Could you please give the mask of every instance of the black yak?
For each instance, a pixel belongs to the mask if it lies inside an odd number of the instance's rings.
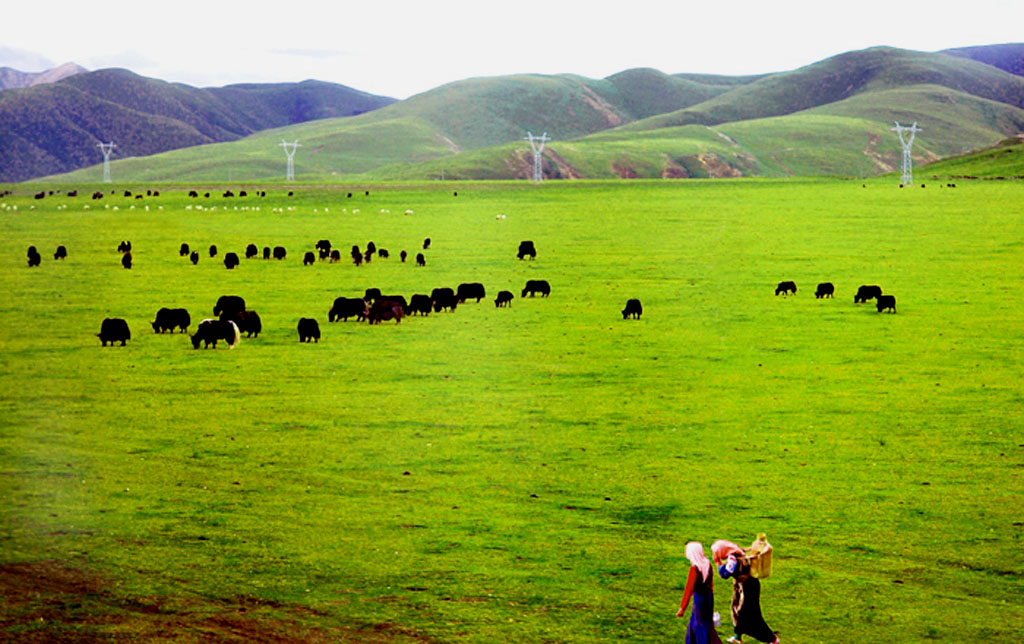
[[[861,285],[855,295],[854,302],[857,303],[865,303],[870,300],[882,295],[882,290],[880,286],[876,285]]]
[[[316,319],[308,318],[300,318],[297,328],[299,337],[298,341],[308,343],[311,339],[318,343],[321,336],[319,326]]]
[[[529,241],[527,240],[520,243],[517,253],[518,259],[522,260],[525,256],[529,255],[531,260],[535,259],[537,253],[533,241]]]
[[[795,282],[791,281],[783,281],[779,282],[775,290],[775,295],[777,296],[781,293],[785,295],[792,294],[796,295],[797,289]]]
[[[361,298],[356,298],[338,297],[335,300],[328,314],[329,323],[339,320],[347,321],[348,317],[356,317],[358,322],[366,319],[368,312],[368,307],[366,301]]]
[[[109,341],[112,347],[115,342],[120,342],[121,346],[125,346],[127,341],[131,338],[130,330],[126,321],[120,318],[106,318],[102,321],[100,333],[96,335],[101,339],[102,346],[106,346]]]
[[[639,299],[628,299],[625,308],[621,311],[623,319],[627,319],[631,316],[635,319],[639,319],[643,312],[642,304]]]
[[[513,293],[507,290],[503,290],[498,293],[495,303],[496,307],[509,306],[514,297]]]
[[[205,343],[205,349],[212,345],[215,349],[218,341],[222,340],[226,341],[230,348],[234,348],[240,340],[240,334],[237,325],[231,320],[204,319],[198,326],[196,333],[190,337],[194,349],[198,349],[201,343]]]
[[[155,333],[162,333],[169,330],[173,333],[175,327],[179,327],[182,332],[186,332],[191,323],[191,319],[187,310],[183,308],[160,308],[156,314],[156,319],[151,323]]]
[[[819,283],[816,290],[815,295],[816,299],[827,298],[833,298],[835,288],[833,284],[829,282],[824,283]]]
[[[238,313],[245,310],[246,306],[244,299],[242,297],[233,295],[224,295],[219,298],[213,310],[213,315],[218,316],[222,319],[234,319]]]
[[[892,313],[896,313],[896,301],[894,295],[878,295],[876,298],[876,304],[877,312],[883,312],[884,310],[888,310]]]
[[[457,288],[456,293],[456,297],[460,305],[470,299],[475,298],[478,303],[486,294],[484,286],[480,283],[461,283]]]
[[[544,280],[528,280],[520,296],[525,298],[528,293],[532,298],[536,293],[540,293],[542,297],[547,297],[550,293],[550,286],[548,282]]]

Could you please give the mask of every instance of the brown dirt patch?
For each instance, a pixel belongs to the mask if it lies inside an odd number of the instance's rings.
[[[132,642],[171,644],[255,643],[281,644],[357,642],[375,644],[388,644],[432,641],[421,634],[393,623],[346,625],[329,624],[330,616],[305,606],[284,604],[251,596],[240,596],[230,599],[198,601],[192,598],[126,597],[116,593],[113,586],[94,573],[54,562],[0,564],[0,642],[17,642],[21,644],[80,644]]]

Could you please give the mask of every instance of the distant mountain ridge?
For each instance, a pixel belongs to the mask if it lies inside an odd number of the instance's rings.
[[[239,139],[255,132],[317,119],[353,116],[388,105],[396,99],[372,95],[341,85],[310,80],[297,83],[232,85],[220,88],[200,88],[146,78],[123,69],[106,69],[72,75],[54,83],[0,92],[0,157],[6,161],[0,166],[0,181],[19,181],[38,176],[69,171],[96,163],[97,142],[114,141],[117,146],[114,157],[146,156],[179,148]]]
[[[8,67],[0,67],[0,90],[25,88],[43,84],[52,83],[77,74],[89,72],[86,68],[71,62],[56,67],[39,73],[25,72]]]
[[[941,52],[950,55],[974,60],[990,65],[1019,76],[1024,76],[1024,43],[1008,43],[1006,44],[948,49]]]
[[[310,181],[348,180],[519,179],[529,178],[533,160],[523,138],[528,131],[553,137],[544,150],[544,174],[550,178],[660,178],[817,175],[868,176],[897,169],[901,155],[890,130],[894,121],[917,122],[925,129],[914,145],[915,164],[983,148],[1024,131],[1024,79],[999,68],[970,57],[878,47],[841,54],[792,71],[743,77],[664,73],[654,69],[632,69],[598,80],[570,74],[552,75],[527,74],[464,79],[350,118],[318,118],[268,131],[239,106],[226,115],[212,108],[249,90],[239,85],[200,95],[184,91],[174,102],[155,100],[166,96],[166,82],[128,83],[113,74],[106,81],[119,85],[104,92],[134,112],[125,123],[159,135],[225,141],[140,158],[144,137],[118,152],[136,157],[115,161],[115,174],[121,181],[178,181],[281,180],[280,139],[299,139],[303,146],[295,160],[295,175]],[[60,176],[65,181],[95,181],[96,152],[83,145],[90,170]],[[105,83],[89,74],[46,86],[65,90]],[[315,102],[298,111],[307,116],[316,115]],[[0,93],[0,126],[4,111],[4,93]]]

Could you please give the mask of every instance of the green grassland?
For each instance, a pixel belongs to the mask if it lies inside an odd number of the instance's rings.
[[[226,640],[424,642],[663,642],[682,640],[686,623],[674,617],[687,571],[686,541],[745,540],[764,530],[776,548],[775,574],[763,583],[763,613],[785,642],[1006,642],[1024,627],[1022,322],[1024,190],[1017,182],[960,182],[958,187],[899,188],[891,181],[694,180],[690,181],[381,184],[338,187],[269,185],[266,199],[186,199],[187,186],[162,185],[158,199],[31,199],[32,185],[0,200],[0,406],[0,638],[13,641]],[[466,281],[484,282],[489,299],[399,324],[327,323],[330,302],[372,286],[407,296]],[[196,325],[221,294],[240,294],[263,318],[264,332],[232,349],[193,350],[185,335],[153,334],[148,324],[160,306],[188,308]],[[343,250],[374,240],[392,259],[303,267],[300,256],[322,237]],[[208,244],[239,252],[249,243],[288,248],[285,261],[246,260],[232,272],[205,253]],[[894,316],[852,302],[857,285],[877,283],[898,299]],[[134,335],[126,347],[102,348],[95,334],[107,316],[126,318]],[[316,317],[324,334],[319,344],[299,344],[294,327],[300,317]],[[425,236],[433,239],[425,268],[398,262],[398,251],[418,252]],[[526,279],[548,279],[550,298],[519,298]],[[645,304],[641,320],[623,320],[618,310],[633,296]],[[131,239],[136,266],[123,271],[115,247]],[[516,245],[526,238],[537,243],[536,261],[517,261]],[[836,298],[817,301],[812,292],[821,280],[836,283]],[[197,267],[176,254],[182,241],[202,250]],[[728,616],[729,583],[718,580],[715,606]],[[502,288],[516,293],[511,308],[496,309],[490,299]],[[776,282],[792,279],[800,286],[796,297],[774,296]],[[14,571],[28,570],[36,585],[17,593]],[[29,269],[24,257],[30,243],[44,255],[41,267]],[[50,259],[57,244],[68,245],[67,261]]]

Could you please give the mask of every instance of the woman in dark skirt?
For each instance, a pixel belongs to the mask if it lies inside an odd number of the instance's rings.
[[[731,612],[735,635],[726,641],[735,644],[742,644],[742,635],[748,635],[766,644],[778,644],[780,640],[767,625],[762,615],[760,605],[760,580],[751,575],[749,562],[740,547],[728,541],[717,541],[712,546],[713,557],[722,578],[732,577],[734,582]]]
[[[698,542],[689,542],[686,547],[686,557],[691,563],[684,595],[677,617],[684,616],[691,599],[693,608],[687,630],[685,644],[722,644],[713,624],[714,609],[713,578],[710,562],[704,553],[702,545]]]

